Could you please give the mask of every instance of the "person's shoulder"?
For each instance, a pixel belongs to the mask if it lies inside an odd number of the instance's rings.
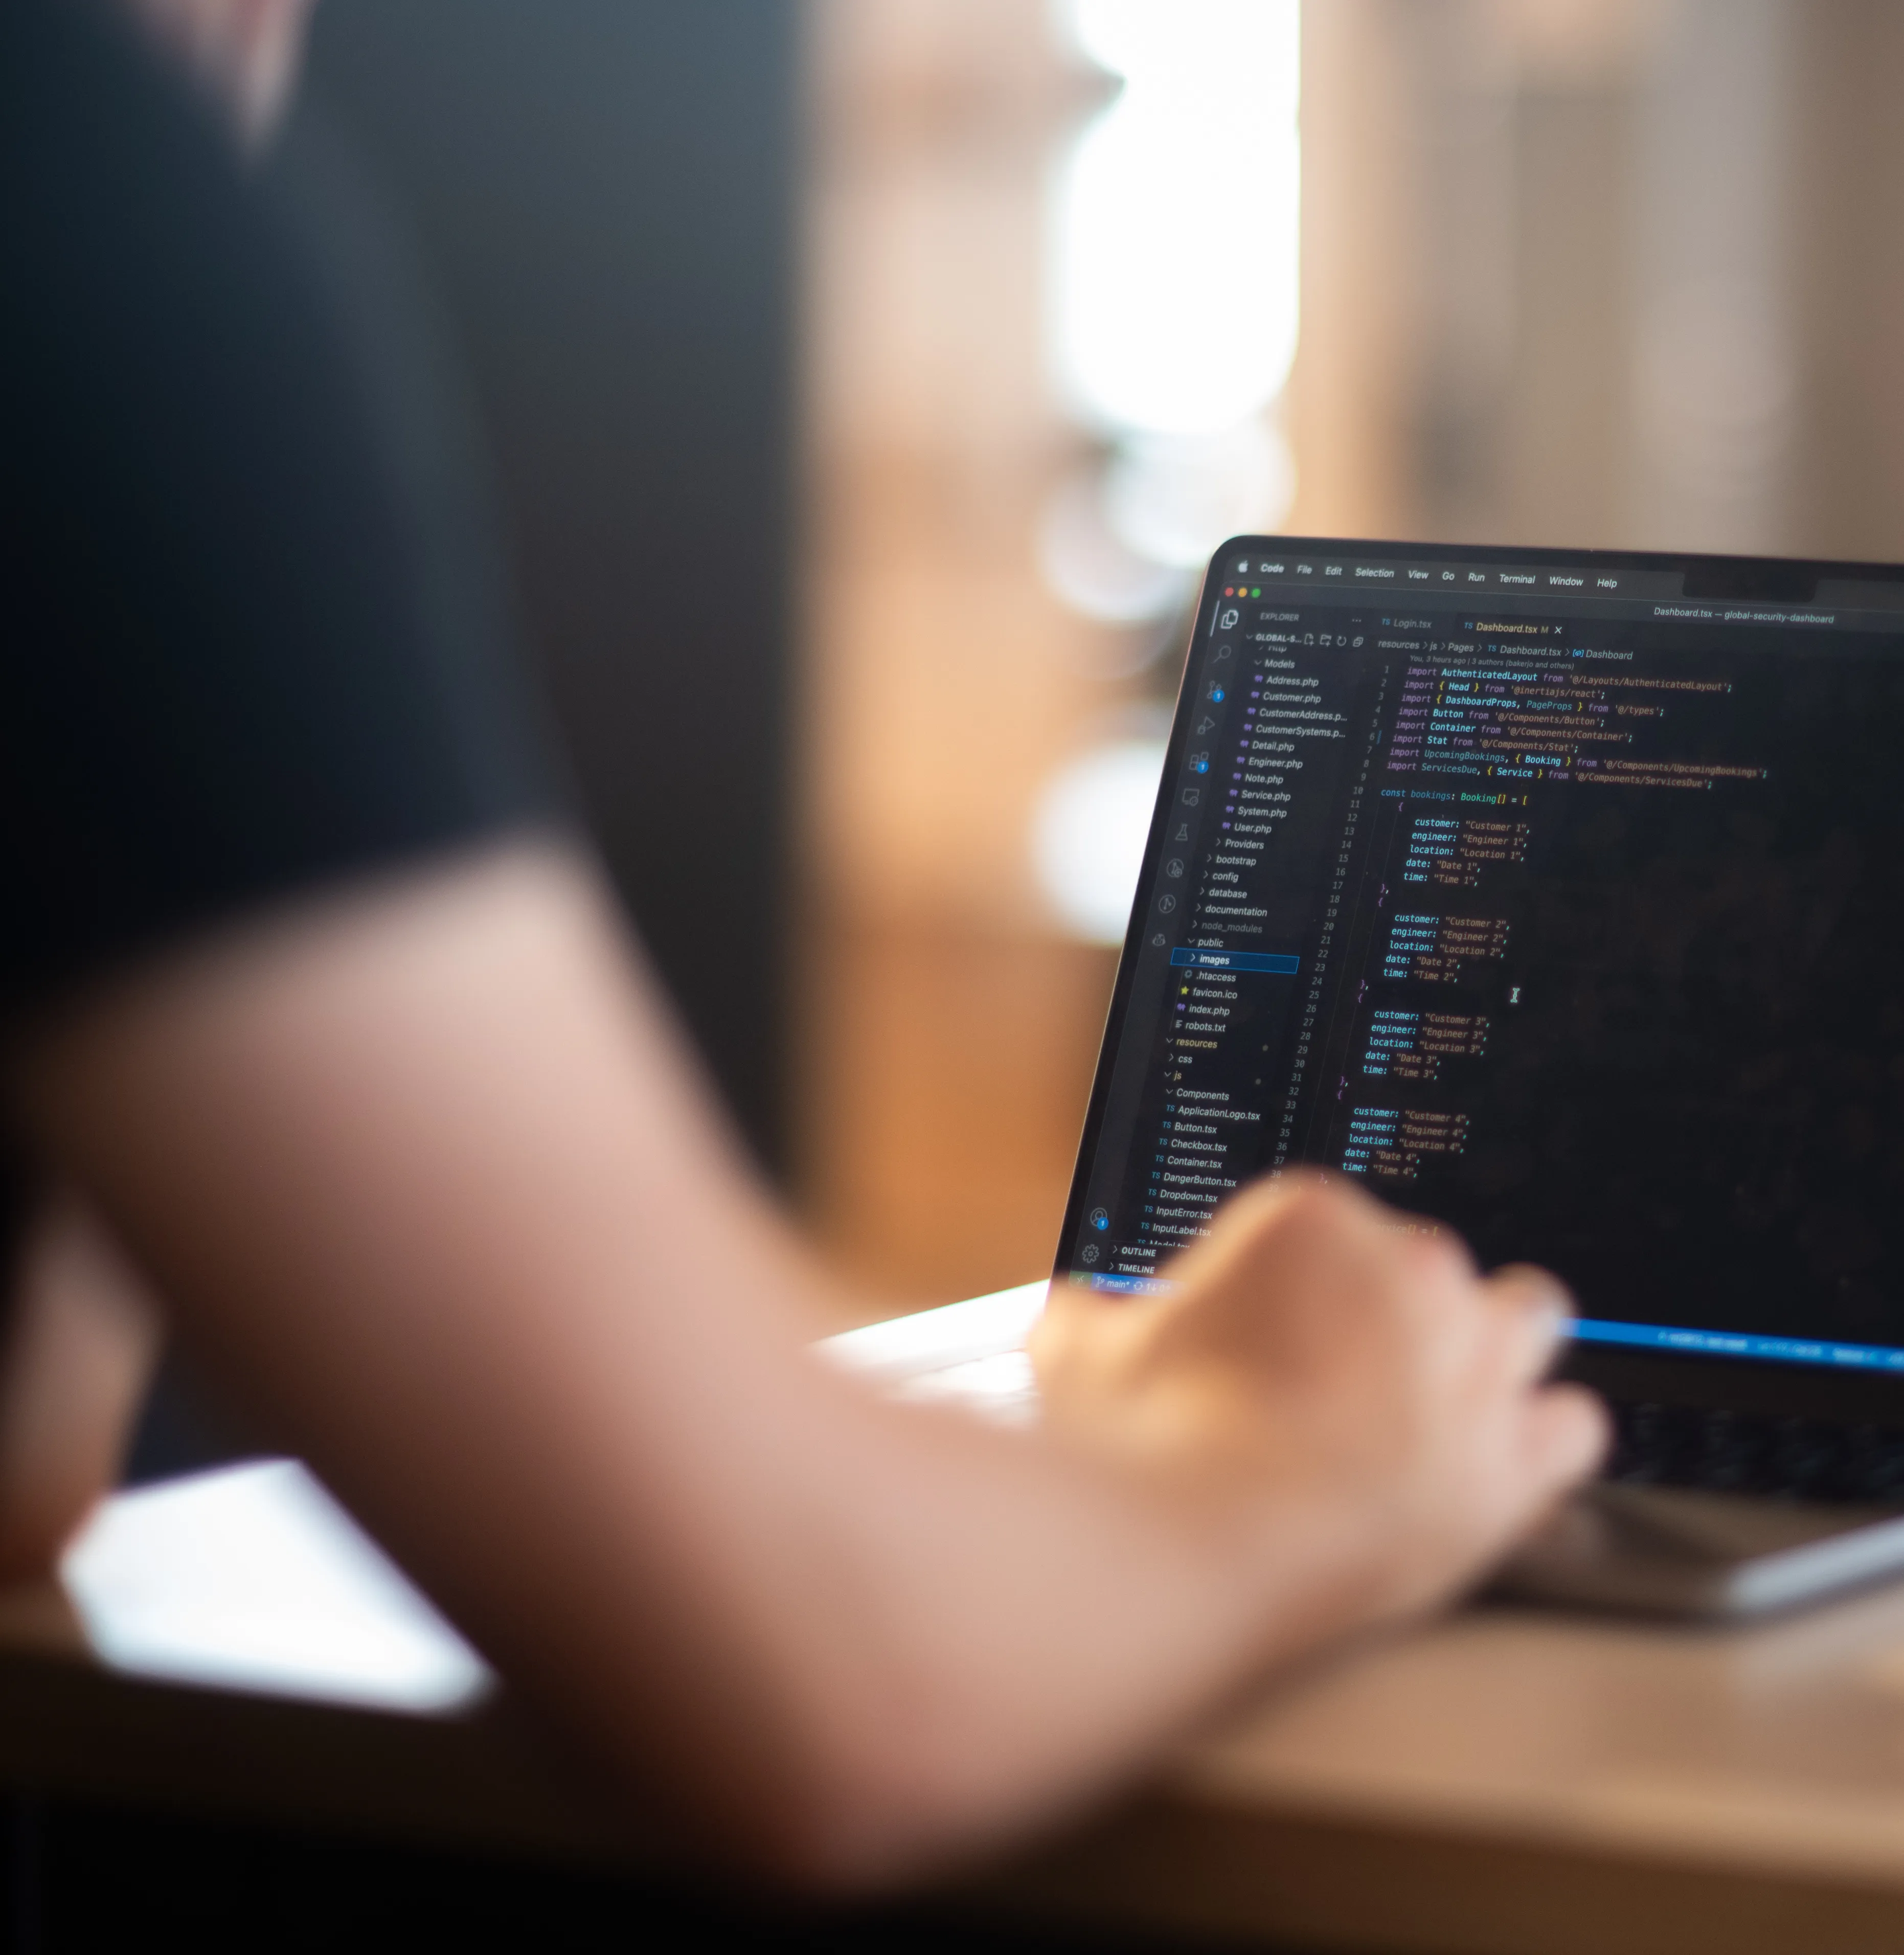
[[[0,17],[0,237],[5,239],[14,323],[55,320],[68,306],[109,307],[131,280],[139,282],[142,310],[164,302],[167,279],[203,253],[205,238],[242,233],[251,219],[236,150],[208,101],[148,49],[131,26],[88,0],[7,0]]]
[[[242,473],[247,429],[270,427],[292,435],[297,398],[349,392],[338,379],[321,274],[266,172],[249,163],[213,101],[99,0],[5,0],[6,99],[0,106],[0,247],[10,273],[0,304],[0,408],[30,449],[34,430],[64,447],[90,442],[104,452],[170,468],[222,441]]]
[[[209,104],[158,58],[131,23],[99,0],[8,0],[0,9],[0,93],[7,112],[0,120],[0,145],[14,156],[54,149],[107,162],[143,161],[142,146],[160,139],[179,153],[216,167],[220,145],[215,116]],[[44,194],[56,194],[61,186],[58,180],[27,186]]]

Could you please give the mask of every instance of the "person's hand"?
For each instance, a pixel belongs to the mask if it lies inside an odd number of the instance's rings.
[[[1294,1175],[1247,1190],[1223,1207],[1208,1239],[1168,1266],[1169,1294],[1122,1298],[1057,1283],[1031,1346],[1051,1431],[1179,1489],[1238,1532],[1238,1552],[1260,1551],[1273,1580],[1307,1580],[1314,1590],[1311,1636],[1440,1601],[1475,1576],[1595,1465],[1607,1443],[1604,1413],[1586,1391],[1542,1383],[1569,1315],[1566,1292],[1544,1272],[1517,1267],[1483,1277],[1453,1234],[1390,1211],[1358,1190]]]

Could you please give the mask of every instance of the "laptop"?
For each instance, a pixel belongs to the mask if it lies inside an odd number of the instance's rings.
[[[1342,1177],[1465,1237],[1484,1266],[1530,1260],[1557,1271],[1578,1300],[1566,1372],[1605,1396],[1618,1434],[1603,1478],[1502,1573],[1521,1595],[1693,1614],[1749,1615],[1904,1569],[1904,568],[1876,565],[1257,537],[1224,545],[1202,593],[1065,1221],[1054,1280],[1115,1295],[1166,1289],[1169,1256],[1203,1234],[1223,1197],[1254,1177],[1298,1163]]]

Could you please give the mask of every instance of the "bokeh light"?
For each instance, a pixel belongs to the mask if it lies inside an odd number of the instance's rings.
[[[1079,428],[1101,445],[1096,461],[1062,479],[1048,496],[1037,543],[1046,586],[1077,612],[1109,626],[1161,621],[1182,605],[1212,551],[1231,534],[1277,527],[1294,495],[1294,463],[1273,414],[1296,352],[1300,279],[1300,6],[1293,0],[1068,0],[1056,16],[1074,50],[1122,83],[1114,96],[1081,130],[1055,174],[1050,205],[1047,325],[1056,385]],[[1040,802],[1032,844],[1040,880],[1059,918],[1072,934],[1105,943],[1121,943],[1157,776],[1157,749],[1119,740],[1071,761],[1052,779]]]
[[[1281,389],[1295,352],[1298,328],[1300,177],[1298,9],[1294,0],[1191,0],[1163,8],[1139,0],[1079,0],[1069,14],[1078,47],[1124,81],[1117,96],[1085,128],[1060,171],[1054,200],[1051,320],[1059,379],[1082,416],[1109,430],[1204,433],[1227,427],[1261,410]]]

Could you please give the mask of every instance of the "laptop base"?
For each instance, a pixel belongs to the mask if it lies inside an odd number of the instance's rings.
[[[1904,1510],[1896,1507],[1785,1502],[1704,1491],[1600,1483],[1575,1496],[1498,1571],[1490,1593],[1503,1598],[1688,1620],[1736,1622],[1790,1609],[1904,1572]]]

